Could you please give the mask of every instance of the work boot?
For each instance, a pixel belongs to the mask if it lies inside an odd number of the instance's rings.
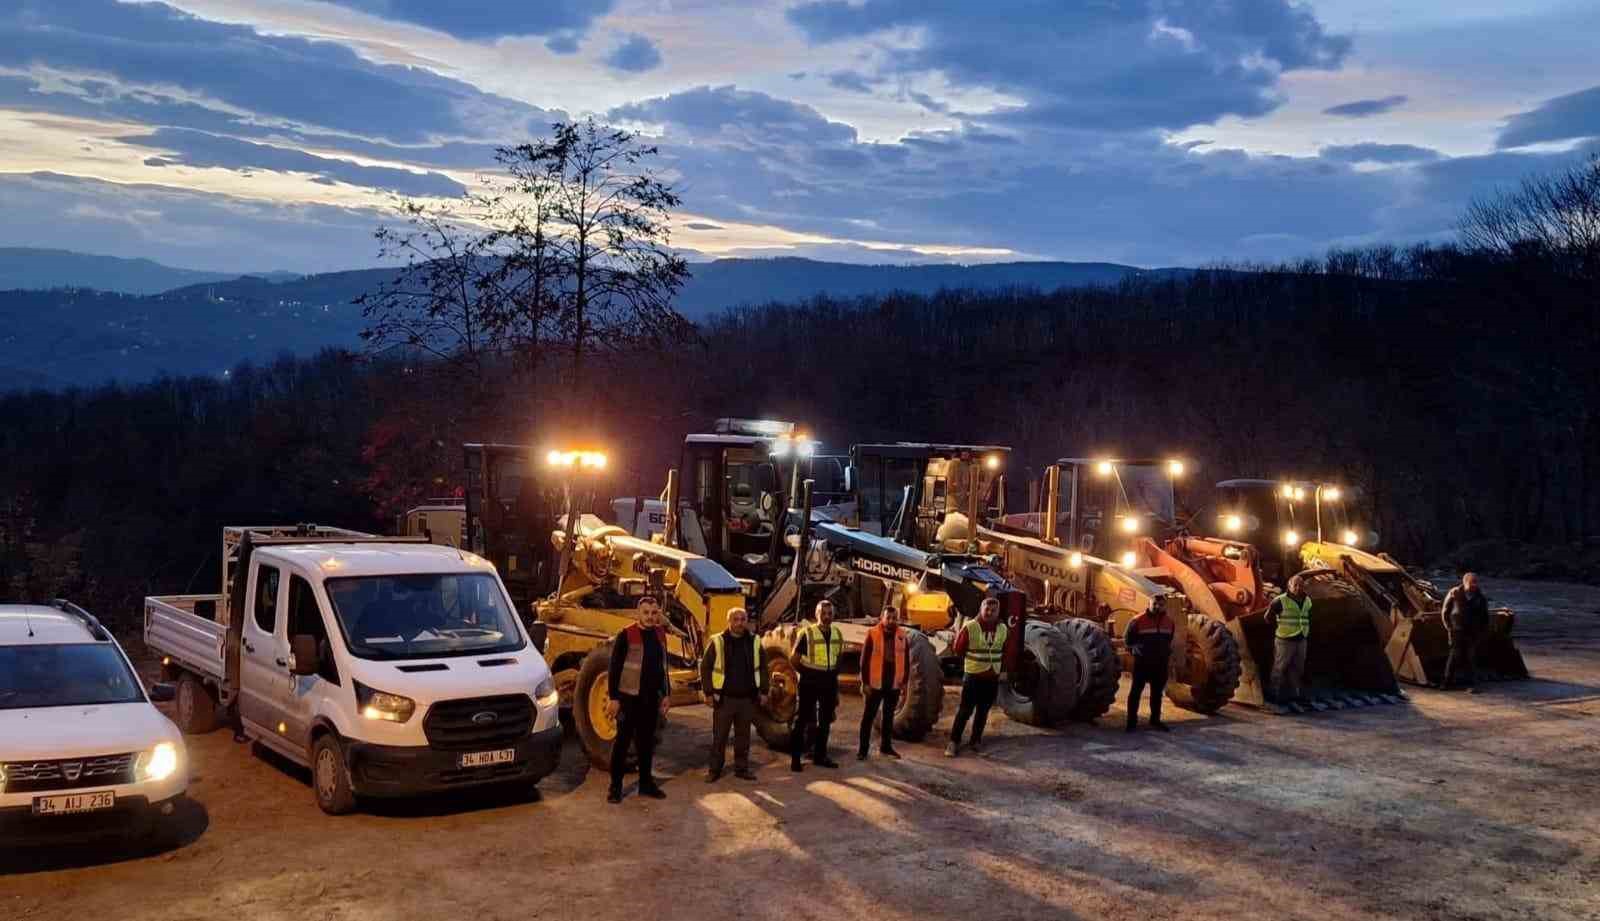
[[[756,774],[748,767],[739,767],[734,771],[734,776],[740,779],[750,781],[758,780]]]
[[[796,756],[792,759],[790,768],[791,772],[798,773],[803,772],[803,765],[799,756]]]
[[[639,791],[640,795],[654,799],[661,800],[667,797],[666,793],[653,783],[647,787],[641,785]]]
[[[885,747],[880,750],[880,754],[886,757],[898,760],[901,759],[901,755],[892,747]]]
[[[837,769],[840,765],[825,754],[821,756],[813,758],[813,764],[820,767],[832,769]]]
[[[606,799],[609,804],[619,804],[622,800],[622,793],[619,788],[613,787],[609,789]]]
[[[1126,733],[1132,733],[1136,731],[1137,726],[1137,722],[1136,718],[1130,718],[1126,721],[1125,730]]]
[[[858,761],[865,761],[868,757],[868,750],[864,748],[858,750],[856,757]]]
[[[705,783],[714,783],[720,779],[722,772],[720,769],[708,769],[705,779]]]
[[[968,747],[974,754],[981,754],[983,750],[982,740],[979,738],[974,738],[969,741]]]
[[[1150,724],[1152,728],[1164,732],[1170,732],[1171,730],[1167,724],[1158,720],[1152,720]]]
[[[947,758],[954,758],[959,754],[960,746],[958,742],[952,741],[946,745],[944,753]]]
[[[1467,693],[1470,695],[1476,695],[1480,692],[1476,686],[1469,686],[1467,689]]]

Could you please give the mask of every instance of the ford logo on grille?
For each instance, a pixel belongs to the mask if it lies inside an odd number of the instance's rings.
[[[480,725],[487,725],[496,721],[498,717],[496,713],[491,711],[483,711],[475,714],[471,717],[471,721],[475,724]]]

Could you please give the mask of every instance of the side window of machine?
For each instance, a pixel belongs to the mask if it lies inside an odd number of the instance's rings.
[[[324,619],[312,588],[306,580],[297,575],[291,575],[288,602],[288,636],[309,635],[316,639],[319,652],[319,676],[335,685],[340,683]]]
[[[255,625],[264,633],[270,635],[275,631],[280,572],[276,567],[260,565],[257,571],[254,614]]]

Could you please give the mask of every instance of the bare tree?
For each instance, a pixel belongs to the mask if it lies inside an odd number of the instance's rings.
[[[1470,249],[1495,255],[1526,255],[1550,260],[1567,273],[1592,282],[1600,279],[1600,155],[1593,155],[1585,162],[1558,173],[1526,178],[1518,190],[1472,200],[1459,227],[1463,243]]]

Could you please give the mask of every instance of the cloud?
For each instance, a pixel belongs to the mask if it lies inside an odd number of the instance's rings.
[[[866,94],[873,92],[874,86],[874,81],[864,74],[856,71],[840,70],[828,74],[827,80],[830,85],[836,88],[848,91]]]
[[[1282,103],[1275,86],[1283,72],[1338,68],[1350,49],[1350,39],[1326,32],[1308,7],[1282,0],[1262,0],[1225,4],[1201,0],[1133,0],[1123,3],[1042,4],[1028,0],[994,0],[984,3],[931,3],[924,0],[823,0],[791,6],[786,15],[815,44],[911,35],[916,42],[883,41],[884,71],[898,75],[938,75],[954,86],[996,92],[1021,102],[988,118],[1022,124],[1070,124],[1091,130],[1128,131],[1183,128],[1232,115],[1248,117],[1265,114]]]
[[[525,35],[547,36],[556,33],[580,36],[598,18],[610,12],[615,0],[449,0],[327,0],[334,3],[389,19],[414,23],[464,39],[476,40]]]
[[[722,225],[706,222],[693,221],[688,222],[683,225],[686,229],[697,231],[717,231],[725,229]]]
[[[614,108],[606,114],[609,120],[662,124],[702,141],[709,141],[719,137],[757,145],[776,142],[847,143],[856,140],[856,130],[849,125],[828,120],[812,107],[776,98],[764,93],[740,90],[731,86],[703,86]]]
[[[1496,139],[1496,146],[1501,149],[1520,147],[1541,142],[1557,142],[1581,138],[1600,137],[1600,85],[1551,99],[1534,109],[1513,115]]]
[[[1318,154],[1324,158],[1346,163],[1400,163],[1434,161],[1442,157],[1441,152],[1429,148],[1406,144],[1359,143],[1348,145],[1332,145],[1321,148]]]
[[[1407,95],[1392,95],[1383,98],[1360,100],[1333,106],[1323,110],[1323,114],[1342,117],[1359,118],[1369,117],[1389,112],[1405,104],[1408,100]]]
[[[399,168],[368,166],[345,160],[312,155],[296,149],[256,143],[185,129],[163,128],[149,134],[119,138],[121,142],[162,151],[160,161],[145,160],[146,165],[212,167],[245,171],[255,169],[307,173],[325,185],[335,181],[410,195],[456,197],[465,194],[466,188],[452,178],[436,172],[415,172]]]
[[[631,33],[625,40],[606,56],[605,63],[613,69],[629,73],[642,73],[659,67],[662,62],[662,56],[656,44],[646,36]]]

